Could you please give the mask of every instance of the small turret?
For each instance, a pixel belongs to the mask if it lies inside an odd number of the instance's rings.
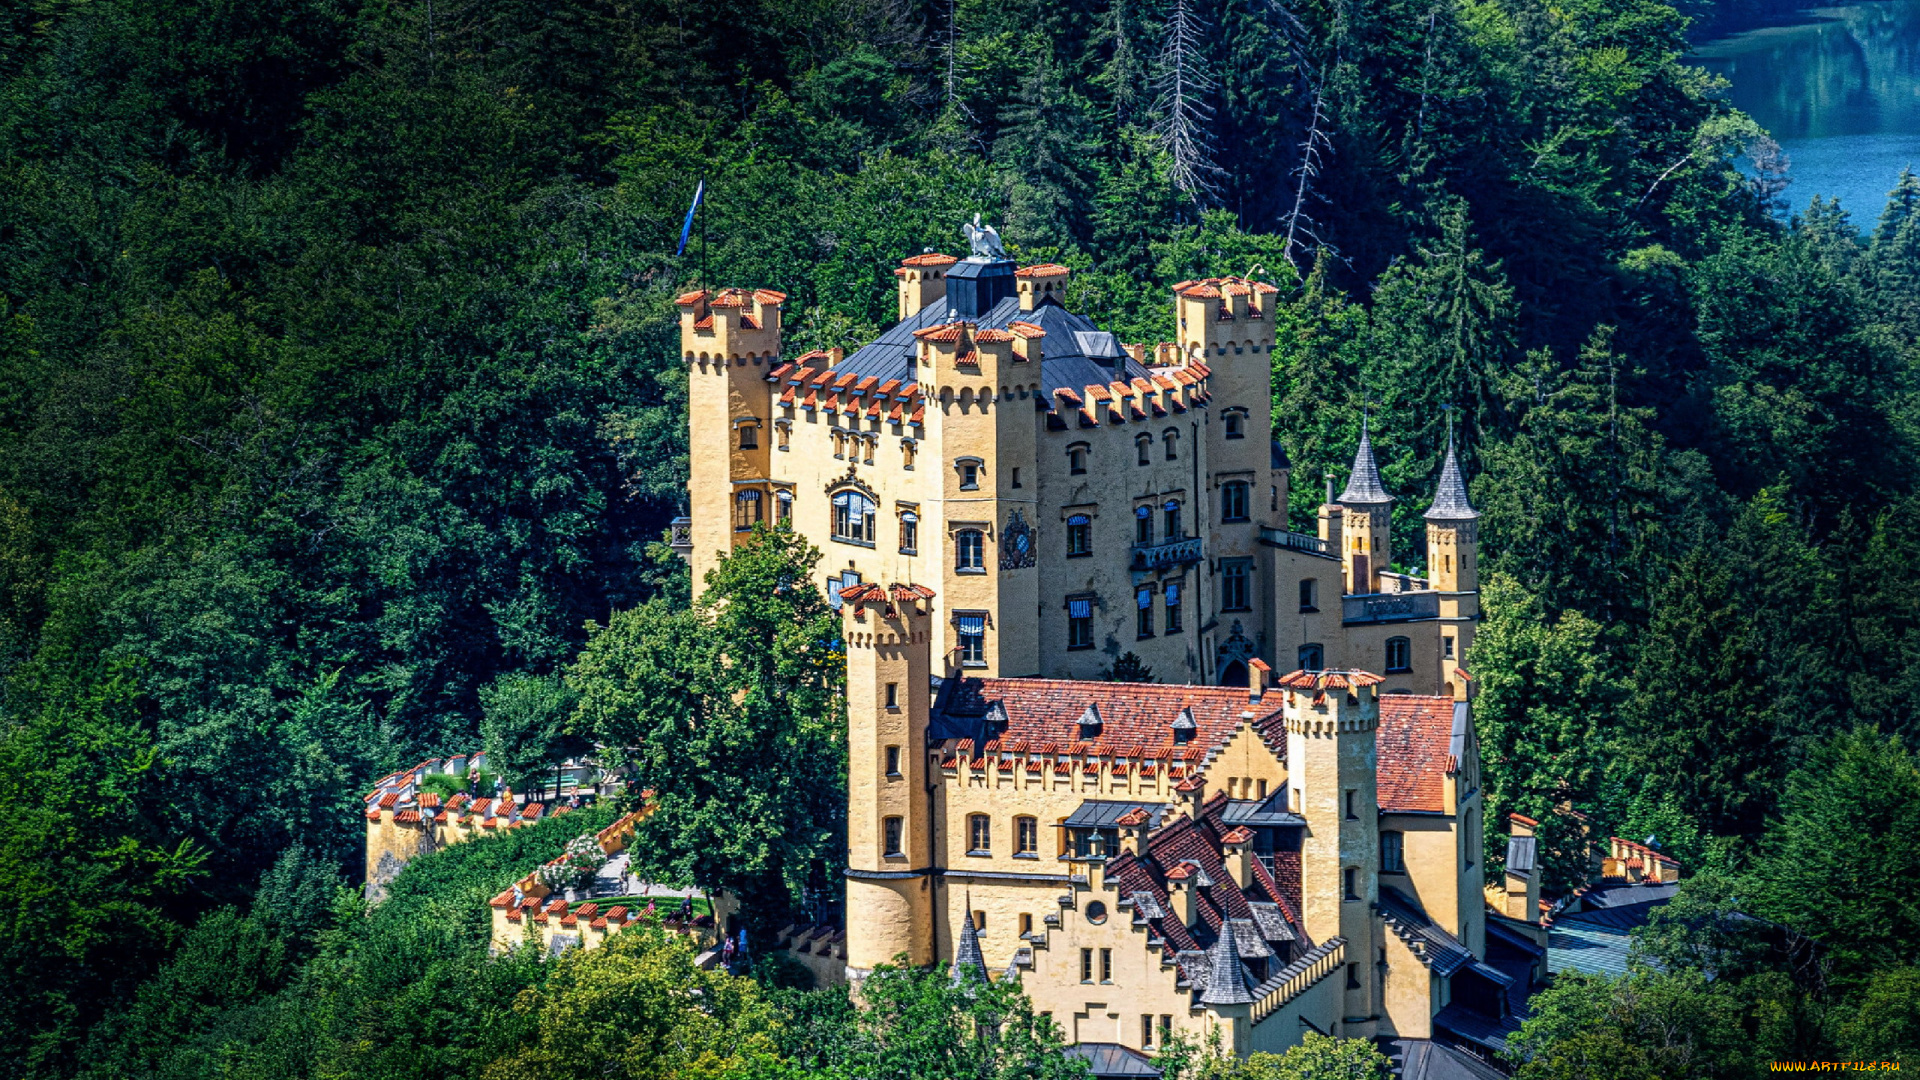
[[[1362,594],[1378,592],[1378,574],[1391,565],[1391,505],[1395,500],[1384,488],[1375,459],[1367,423],[1363,417],[1363,430],[1347,485],[1337,501],[1343,509],[1341,531],[1347,593]]]
[[[967,909],[963,914],[960,939],[951,968],[950,985],[958,987],[970,980],[985,982],[989,979],[972,912],[969,893],[966,902]]]
[[[1219,938],[1209,951],[1209,966],[1206,985],[1199,999],[1203,1005],[1214,1006],[1248,1004],[1256,1000],[1239,955],[1232,919],[1222,917]]]
[[[1477,591],[1477,511],[1472,507],[1450,434],[1448,448],[1432,505],[1425,514],[1429,586],[1440,594],[1441,632],[1439,666],[1447,692],[1458,699],[1467,698],[1468,684],[1460,673],[1479,613]]]

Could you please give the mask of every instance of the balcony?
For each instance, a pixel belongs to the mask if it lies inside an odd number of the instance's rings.
[[[1152,570],[1181,564],[1199,562],[1202,557],[1202,542],[1200,537],[1194,537],[1168,541],[1151,545],[1136,545],[1133,550],[1133,570]]]
[[[1429,591],[1425,592],[1362,594],[1342,597],[1343,623],[1348,625],[1388,623],[1435,619],[1439,617],[1439,593]]]
[[[1271,546],[1291,549],[1331,559],[1337,557],[1329,549],[1329,542],[1313,535],[1297,533],[1265,526],[1260,528],[1260,538],[1262,542]]]

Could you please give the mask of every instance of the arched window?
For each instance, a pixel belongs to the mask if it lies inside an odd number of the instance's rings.
[[[1151,461],[1152,436],[1144,433],[1136,437],[1137,464],[1143,466],[1149,465]]]
[[[1245,437],[1244,427],[1246,418],[1244,412],[1230,411],[1224,417],[1225,439],[1240,439]]]
[[[1082,514],[1077,514],[1069,517],[1067,521],[1067,557],[1082,557],[1091,555],[1091,537],[1090,516]]]
[[[1076,445],[1068,448],[1068,458],[1070,475],[1081,475],[1088,472],[1088,448],[1084,445]]]
[[[1180,513],[1180,503],[1176,500],[1168,500],[1163,506],[1165,527],[1164,536],[1166,540],[1171,541],[1179,539],[1183,536],[1183,532]]]
[[[1139,545],[1146,545],[1151,543],[1153,534],[1152,519],[1152,507],[1143,505],[1136,508],[1136,536],[1135,543]]]
[[[776,523],[789,523],[792,517],[793,495],[790,491],[781,490],[775,493]]]
[[[1388,673],[1403,673],[1412,671],[1410,640],[1406,637],[1400,636],[1388,638],[1385,644],[1385,668]]]
[[[991,832],[989,816],[984,814],[974,814],[969,816],[969,855],[985,855],[991,853]]]
[[[1165,459],[1169,461],[1177,460],[1178,430],[1168,429],[1163,435],[1163,441],[1165,449]]]
[[[1016,830],[1016,856],[1037,856],[1038,838],[1038,826],[1036,818],[1029,816],[1021,816],[1015,818]]]
[[[1317,643],[1310,643],[1299,646],[1298,655],[1299,667],[1306,672],[1320,671],[1324,669],[1324,647]]]
[[[833,496],[833,538],[839,541],[872,546],[875,541],[875,514],[874,503],[863,494],[855,491],[844,491]]]
[[[736,493],[735,521],[734,526],[736,531],[751,531],[754,526],[761,523],[763,519],[762,491],[754,490],[747,490]]]
[[[955,533],[956,555],[955,569],[964,572],[984,572],[984,543],[983,534],[980,530],[964,529]]]
[[[1222,522],[1243,522],[1249,520],[1249,484],[1243,481],[1234,481],[1224,484],[1222,490]]]

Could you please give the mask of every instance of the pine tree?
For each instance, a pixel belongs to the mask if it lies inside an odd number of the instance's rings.
[[[1909,168],[1904,169],[1873,234],[1867,253],[1869,292],[1873,317],[1896,327],[1910,342],[1920,337],[1920,178]]]

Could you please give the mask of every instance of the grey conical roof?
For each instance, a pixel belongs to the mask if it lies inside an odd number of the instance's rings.
[[[1222,918],[1218,940],[1208,951],[1209,963],[1206,983],[1200,998],[1201,1004],[1212,1006],[1246,1004],[1256,1000],[1249,985],[1246,973],[1239,956],[1231,918]]]
[[[1388,504],[1394,501],[1392,496],[1385,491],[1375,459],[1369,433],[1363,423],[1363,432],[1346,488],[1337,501],[1343,504]]]
[[[963,915],[960,943],[952,966],[951,983],[955,987],[971,977],[985,982],[988,978],[983,954],[972,915],[970,910]]]
[[[1475,520],[1479,515],[1470,504],[1467,490],[1462,473],[1458,465],[1451,437],[1433,503],[1424,516],[1430,521]]]
[[[1173,730],[1197,730],[1197,725],[1190,706],[1183,708],[1170,725]]]
[[[1102,719],[1096,704],[1090,703],[1079,717],[1078,724],[1082,727],[1101,727]]]

